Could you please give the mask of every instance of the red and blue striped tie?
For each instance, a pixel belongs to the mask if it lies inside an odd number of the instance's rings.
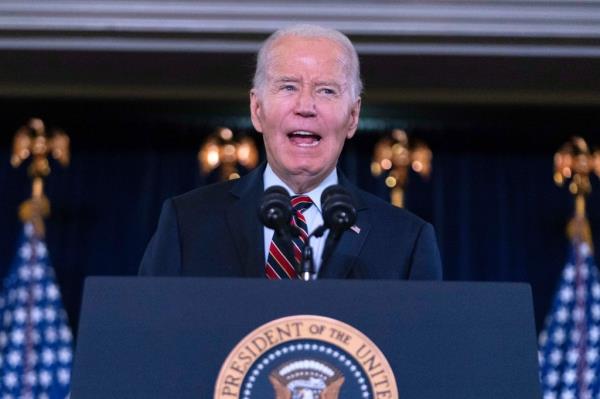
[[[270,245],[268,258],[265,267],[265,274],[268,279],[299,279],[297,271],[302,255],[302,249],[307,240],[308,232],[306,220],[303,212],[314,204],[309,196],[301,195],[292,197],[291,202],[293,210],[293,215],[291,223],[295,225],[299,228],[300,232],[299,236],[294,236],[292,240],[292,254],[289,253],[289,249],[286,249],[286,244],[281,238],[274,234]]]

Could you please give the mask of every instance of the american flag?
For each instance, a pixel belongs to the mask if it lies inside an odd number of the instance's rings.
[[[48,256],[48,252],[44,241],[35,234],[31,224],[26,224],[16,257],[3,284],[0,299],[0,399],[18,398],[61,399],[68,397],[72,359],[72,336],[62,304],[61,297]]]
[[[540,375],[544,399],[577,399],[600,398],[600,285],[598,273],[590,246],[584,242],[573,242],[568,262],[563,270],[558,290],[553,301],[552,308],[546,320],[544,329],[539,337],[539,351]]]

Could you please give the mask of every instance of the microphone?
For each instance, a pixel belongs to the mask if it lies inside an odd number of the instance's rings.
[[[329,228],[330,232],[329,236],[337,240],[345,230],[349,229],[356,221],[356,209],[354,205],[352,197],[346,189],[339,185],[334,185],[326,188],[321,195],[322,212],[325,227]]]
[[[322,267],[330,256],[343,232],[353,226],[356,221],[357,215],[352,196],[346,189],[339,185],[334,185],[326,188],[321,195],[321,202],[324,227],[329,229],[329,233],[324,246],[322,257]],[[324,234],[324,229],[318,233]]]
[[[260,220],[265,226],[274,230],[277,235],[287,242],[291,240],[291,223],[292,213],[291,198],[287,190],[280,186],[271,186],[264,193],[258,211]]]

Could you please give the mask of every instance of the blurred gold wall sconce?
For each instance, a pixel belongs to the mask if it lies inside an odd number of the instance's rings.
[[[238,169],[238,164],[247,169],[253,169],[258,163],[258,150],[253,140],[249,137],[245,137],[235,138],[231,129],[224,127],[220,127],[214,133],[209,136],[199,149],[198,156],[200,171],[203,175],[207,175],[216,169],[219,169],[221,180],[227,180],[236,179],[240,177]]]
[[[400,207],[404,207],[404,192],[408,180],[409,168],[426,179],[430,176],[432,167],[432,152],[426,144],[418,141],[409,147],[409,141],[406,131],[399,129],[394,129],[389,135],[384,137],[377,142],[375,146],[373,158],[371,165],[371,174],[376,177],[383,175],[385,176],[385,184],[390,190],[391,203],[396,206]]]

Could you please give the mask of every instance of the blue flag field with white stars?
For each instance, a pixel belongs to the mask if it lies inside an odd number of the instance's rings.
[[[4,280],[0,294],[0,399],[63,399],[69,396],[69,390],[72,360],[72,335],[48,254],[47,248],[43,240],[35,234],[32,224],[25,224],[16,256],[7,275]]]
[[[600,365],[600,285],[598,272],[590,246],[584,242],[573,242],[568,261],[562,273],[560,283],[544,328],[539,337],[540,376],[544,399],[585,399],[600,398],[600,383],[599,379]]]

